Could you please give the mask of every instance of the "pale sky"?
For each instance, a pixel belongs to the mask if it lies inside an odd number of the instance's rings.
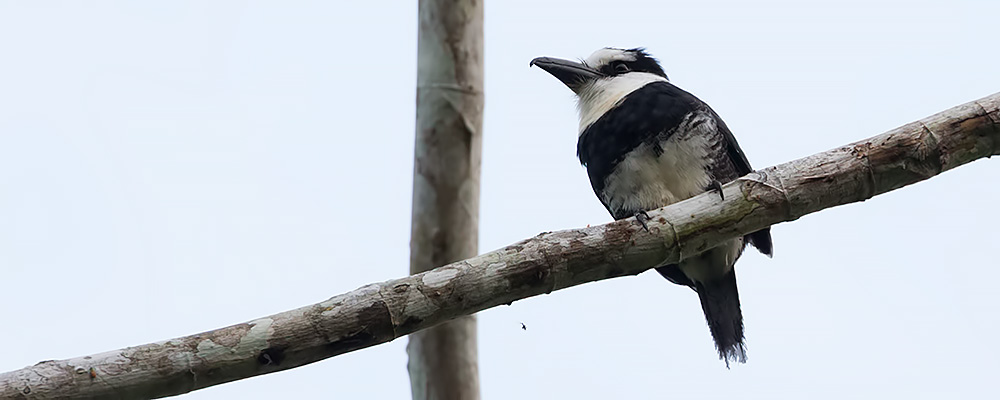
[[[85,2],[1,1],[0,8],[0,312],[3,316],[1,371],[192,334],[310,304],[367,284],[407,274],[416,64],[416,2],[251,2],[247,1]],[[583,285],[479,313],[480,371],[483,399],[546,398],[826,399],[855,398],[961,398],[993,394],[998,368],[993,338],[1000,329],[997,259],[1000,159],[978,161],[917,185],[773,227],[775,257],[769,260],[750,250],[737,265],[750,360],[729,370],[717,357],[695,293],[651,273]],[[617,1],[489,1],[486,8],[486,94],[480,247],[482,253],[546,231],[610,222],[574,155],[577,123],[572,93],[528,61],[539,55],[581,59],[600,47],[648,47],[676,84],[709,102],[733,130],[754,167],[761,168],[850,143],[1000,90],[996,41],[1000,3],[993,1]],[[185,398],[409,398],[404,337],[395,341],[300,368],[205,389]]]

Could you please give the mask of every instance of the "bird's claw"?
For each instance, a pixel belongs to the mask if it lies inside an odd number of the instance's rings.
[[[649,230],[647,222],[651,219],[649,215],[644,211],[640,211],[635,214],[636,219],[646,232],[649,232]]]
[[[710,184],[708,189],[717,192],[722,200],[725,200],[721,182],[717,180],[713,180]]]

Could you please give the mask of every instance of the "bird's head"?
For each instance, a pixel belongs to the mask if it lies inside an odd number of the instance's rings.
[[[643,48],[621,49],[608,47],[599,49],[586,59],[579,62],[549,57],[537,57],[530,62],[531,66],[537,66],[550,73],[579,95],[582,89],[593,83],[603,80],[609,80],[634,74],[650,74],[667,79],[666,75],[658,61],[649,55]]]
[[[586,59],[579,62],[549,57],[539,57],[531,61],[530,66],[538,66],[560,80],[577,95],[580,114],[580,133],[603,114],[616,106],[623,98],[639,88],[653,82],[667,81],[667,77],[659,63],[641,48],[628,49],[602,48]]]

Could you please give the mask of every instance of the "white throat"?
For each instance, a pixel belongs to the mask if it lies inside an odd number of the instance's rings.
[[[603,115],[615,107],[630,93],[650,83],[660,81],[667,82],[666,78],[654,74],[642,72],[632,72],[609,78],[602,78],[581,87],[578,92],[578,106],[580,118],[579,133],[582,135],[583,131]]]

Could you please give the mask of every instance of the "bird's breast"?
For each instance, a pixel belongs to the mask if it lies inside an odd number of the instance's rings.
[[[712,137],[705,135],[672,135],[668,139],[655,143],[645,143],[629,151],[605,179],[602,200],[614,214],[626,215],[657,208],[678,202],[704,192],[711,182],[712,178],[709,171],[710,155]]]

